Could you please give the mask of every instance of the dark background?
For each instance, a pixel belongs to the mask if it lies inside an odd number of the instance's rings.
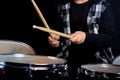
[[[51,49],[46,40],[47,36],[46,38],[47,33],[32,28],[33,25],[43,25],[31,2],[31,0],[2,0],[0,3],[0,39],[15,40],[24,42],[30,45],[35,49],[37,55],[38,54],[49,55],[53,55],[50,51]],[[120,15],[120,0],[108,0],[112,5],[113,10],[115,18],[115,22],[116,38],[113,43],[113,53],[117,55],[119,55],[120,53],[120,22],[119,23]],[[47,8],[47,5],[48,4],[54,0],[36,0],[36,2],[43,13],[44,13]],[[42,3],[46,2],[48,3],[46,5]],[[45,14],[47,14],[46,12]]]

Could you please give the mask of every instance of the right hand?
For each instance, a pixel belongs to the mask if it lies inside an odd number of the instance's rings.
[[[60,43],[59,38],[60,40],[60,36],[55,34],[50,34],[48,37],[48,41],[51,46],[55,47],[59,47]]]

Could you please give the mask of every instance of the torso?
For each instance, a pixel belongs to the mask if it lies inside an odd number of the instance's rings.
[[[77,4],[73,2],[72,4],[71,2],[71,7],[70,12],[71,16],[70,14],[70,21],[71,29],[72,31],[70,32],[73,32],[77,30],[78,30],[86,31],[87,29],[87,16],[90,6],[90,1],[87,2],[82,4]]]

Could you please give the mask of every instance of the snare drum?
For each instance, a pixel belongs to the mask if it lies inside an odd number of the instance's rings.
[[[53,79],[51,80],[56,80],[57,77],[62,78],[63,78],[63,76],[67,69],[67,67],[65,67],[65,65],[67,61],[63,59],[51,56],[36,55],[20,54],[10,54],[6,55],[7,54],[0,56],[1,61],[4,61],[5,63],[5,68],[4,66],[5,72],[4,77],[5,75],[5,80],[16,80],[15,76],[20,79],[25,80],[49,80]]]
[[[87,65],[82,65],[80,68],[80,73],[79,71],[80,77],[80,79],[82,75],[83,80],[86,80],[87,77],[87,80],[116,80],[120,79],[120,66],[117,66],[109,64],[85,64]],[[84,78],[83,76],[84,74]],[[82,80],[81,78],[80,80]]]

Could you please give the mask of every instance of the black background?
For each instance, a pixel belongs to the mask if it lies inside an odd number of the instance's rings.
[[[47,37],[46,36],[47,33],[43,32],[39,30],[36,30],[31,27],[34,25],[42,25],[41,21],[32,4],[31,0],[2,0],[0,3],[0,39],[15,40],[24,42],[30,45],[35,49],[36,53],[37,54],[50,55],[54,55],[51,53],[49,53],[50,48],[47,41],[46,40]],[[113,10],[115,18],[115,22],[116,38],[113,43],[113,50],[114,54],[115,54],[119,55],[120,53],[120,21],[120,0],[108,0],[112,5]],[[43,13],[47,8],[47,5],[43,4],[44,2],[48,2],[46,3],[49,4],[54,0],[36,0],[36,2]]]

